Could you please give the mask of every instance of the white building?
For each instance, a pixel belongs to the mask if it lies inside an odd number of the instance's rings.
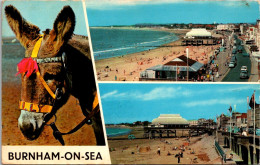
[[[218,25],[217,26],[217,30],[232,30],[236,27],[235,26],[234,24],[220,24]]]
[[[197,29],[192,29],[190,32],[186,33],[186,37],[184,38],[211,38],[212,36],[211,32],[210,32],[203,28],[199,28]]]

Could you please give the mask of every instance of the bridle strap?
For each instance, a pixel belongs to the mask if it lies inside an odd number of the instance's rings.
[[[47,105],[42,105],[34,103],[31,103],[23,101],[19,101],[19,108],[27,111],[33,112],[46,113],[50,113],[52,110],[53,106]]]
[[[33,49],[32,53],[31,58],[37,58],[38,54],[41,44],[43,37],[43,35],[40,35],[40,37],[37,41]]]
[[[55,98],[56,100],[56,95],[54,93],[50,88],[43,78],[42,77],[39,72],[38,70],[36,73],[36,74],[39,79],[40,80],[42,84],[54,100]]]
[[[31,58],[37,58],[39,50],[40,49],[43,37],[43,35],[40,35],[40,37],[37,41],[33,49],[31,56]],[[45,81],[40,74],[39,70],[38,72],[37,70],[36,74],[39,79],[45,88],[54,100],[56,97],[55,95],[49,87]]]
[[[77,131],[78,130],[87,123],[89,124],[89,122],[94,115],[100,111],[98,100],[97,94],[96,94],[94,99],[93,106],[94,107],[87,117],[81,121],[78,125],[68,132],[64,133],[60,132],[55,123],[56,122],[52,122],[50,125],[53,130],[53,135],[57,141],[58,140],[62,145],[65,145],[65,143],[62,136],[65,135],[71,134]]]

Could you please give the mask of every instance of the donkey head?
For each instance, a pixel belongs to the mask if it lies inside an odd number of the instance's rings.
[[[49,58],[61,56],[63,52],[63,47],[68,41],[71,37],[73,33],[75,25],[75,16],[73,10],[69,6],[65,6],[60,12],[57,17],[54,23],[52,30],[47,29],[44,33],[42,41],[39,49],[37,59],[45,58]],[[32,52],[35,45],[38,40],[41,36],[39,27],[36,26],[28,22],[24,19],[16,8],[11,5],[5,7],[5,12],[8,23],[12,30],[15,34],[17,38],[20,42],[25,48],[25,57],[31,57]],[[25,102],[32,103],[39,105],[53,105],[54,100],[47,91],[42,83],[37,76],[35,72],[28,76],[26,71],[25,73],[21,73],[22,88],[21,89],[21,100]],[[40,63],[36,66],[41,76],[45,81],[51,90],[55,92],[58,86],[62,86],[61,87],[63,91],[66,95],[66,101],[68,97],[68,89],[65,82],[65,73],[62,62],[54,62],[52,63]],[[20,116],[18,120],[18,125],[25,137],[31,140],[38,138],[43,129],[44,125],[44,118],[46,113],[42,113],[30,111],[21,108],[21,112]]]

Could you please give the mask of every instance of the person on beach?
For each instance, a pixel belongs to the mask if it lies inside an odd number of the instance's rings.
[[[179,153],[177,157],[178,159],[178,163],[180,163],[180,157],[181,157]]]
[[[160,147],[158,145],[157,153],[160,157]]]

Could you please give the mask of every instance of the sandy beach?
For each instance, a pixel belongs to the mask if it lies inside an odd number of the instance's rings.
[[[110,151],[111,159],[112,163],[119,164],[178,164],[178,159],[174,156],[181,152],[180,147],[185,144],[185,150],[183,153],[183,157],[180,160],[180,164],[221,164],[221,160],[215,149],[214,144],[214,136],[209,136],[206,134],[199,136],[195,137],[191,137],[189,145],[187,145],[187,138],[175,138],[151,139],[117,140],[108,140]],[[161,154],[157,154],[158,147],[160,147]],[[176,150],[172,150],[175,146],[179,148]],[[170,153],[170,155],[167,154]]]
[[[170,32],[174,33],[179,36],[179,40],[166,44],[158,48],[126,55],[105,59],[95,61],[96,69],[97,73],[97,77],[99,81],[139,81],[140,72],[155,65],[164,64],[168,62],[181,55],[186,55],[186,46],[181,46],[181,38],[190,30],[179,30],[159,29],[161,30]],[[211,55],[213,55],[214,51],[220,45],[215,45],[211,46],[195,46],[189,47],[189,58],[193,59],[199,62],[206,64],[208,61]]]

